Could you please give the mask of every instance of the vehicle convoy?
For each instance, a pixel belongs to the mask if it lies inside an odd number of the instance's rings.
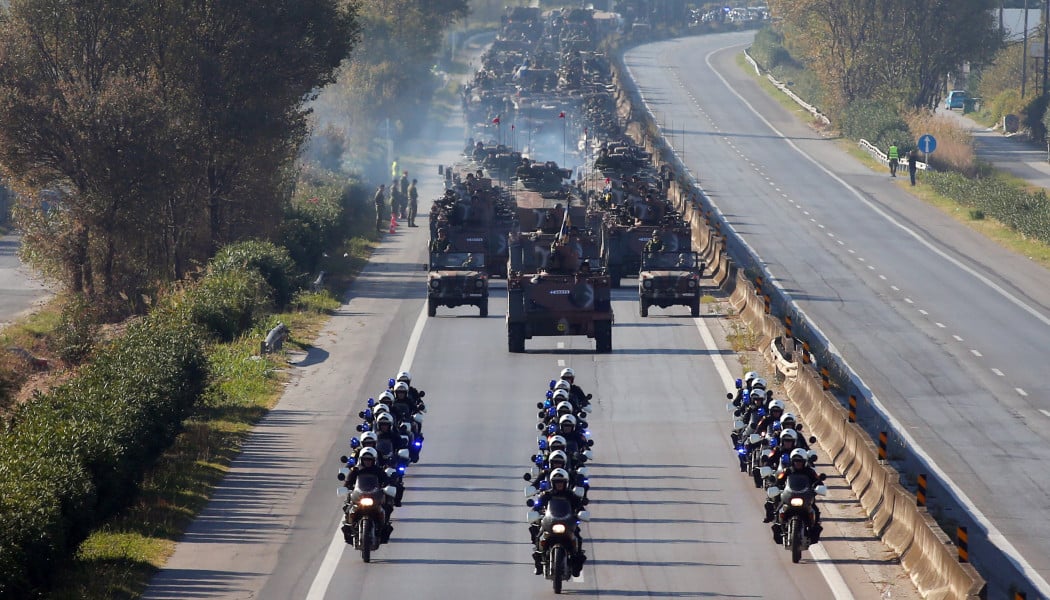
[[[597,353],[611,352],[613,314],[611,304],[609,279],[598,267],[597,245],[591,239],[576,230],[562,234],[519,234],[511,236],[507,286],[508,301],[507,324],[509,352],[525,352],[525,340],[541,336],[584,335],[595,340]]]
[[[431,208],[430,221],[432,245],[440,230],[445,230],[449,244],[443,251],[452,252],[467,252],[485,256],[489,266],[486,271],[487,276],[506,276],[505,267],[507,256],[507,235],[518,229],[513,201],[505,189],[497,185],[472,163],[468,162],[448,169],[448,187],[442,197],[435,200]]]
[[[686,251],[670,251],[668,252],[642,252],[639,280],[639,313],[641,317],[647,317],[651,306],[665,308],[675,305],[689,306],[691,316],[696,317],[700,316],[701,287],[700,282],[704,266],[696,252]]]
[[[428,270],[427,289],[428,316],[436,316],[438,306],[453,308],[458,306],[469,305],[478,307],[481,318],[488,316],[489,291],[485,257],[483,253],[463,252],[430,252],[430,262],[425,266]]]

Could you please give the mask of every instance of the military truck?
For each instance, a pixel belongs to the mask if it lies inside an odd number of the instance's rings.
[[[685,251],[641,253],[641,271],[639,277],[639,312],[641,317],[647,317],[650,306],[658,306],[664,308],[675,305],[684,305],[690,307],[691,316],[696,317],[700,316],[700,305],[701,291],[700,280],[704,267],[696,252]]]
[[[485,266],[485,257],[484,253],[460,252],[431,252],[430,261],[426,266],[428,271],[427,289],[428,299],[428,316],[436,316],[437,306],[445,306],[451,308],[464,305],[478,306],[481,317],[488,317],[488,277]]]
[[[609,278],[601,271],[595,242],[576,230],[565,234],[512,234],[509,239],[510,259],[508,269],[508,310],[506,319],[508,331],[508,351],[515,353],[525,352],[525,340],[541,336],[585,335],[595,340],[597,353],[611,353],[613,314],[611,304]]]

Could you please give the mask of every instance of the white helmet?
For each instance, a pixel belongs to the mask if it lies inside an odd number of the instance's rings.
[[[557,413],[562,414],[571,414],[573,409],[571,402],[565,401],[561,401],[556,405],[556,409]]]
[[[769,403],[767,407],[770,412],[775,409],[785,410],[785,405],[782,400],[776,399],[778,400],[773,400]]]
[[[562,379],[555,383],[554,391],[562,390],[567,392],[571,390],[571,385],[566,381]]]
[[[376,417],[376,422],[377,426],[383,423],[387,423],[392,426],[394,423],[394,418],[392,414],[388,412],[384,412]]]
[[[744,374],[743,378],[744,382],[749,384],[754,379],[758,378],[758,373],[753,371],[749,371]]]
[[[402,381],[398,381],[395,385],[393,389],[394,392],[404,392],[407,394],[409,391],[409,383]]]
[[[559,435],[553,435],[548,438],[548,447],[552,450],[556,450],[555,445],[560,445],[560,449],[564,449],[566,445],[566,440],[563,436]]]
[[[565,469],[558,468],[551,471],[549,478],[550,483],[553,487],[554,482],[559,480],[565,482],[568,486],[569,474]]]
[[[374,461],[378,461],[378,452],[375,448],[367,447],[362,449],[358,457],[358,460],[361,461],[366,458],[370,458]]]
[[[574,428],[577,425],[577,421],[575,416],[571,414],[564,414],[559,419],[559,426],[563,426],[567,423],[571,424]]]
[[[563,379],[570,378],[574,378],[575,374],[572,368],[564,368],[560,374],[560,378]]]
[[[563,464],[567,464],[568,458],[566,452],[560,450],[552,451],[548,457],[548,464],[552,463],[556,460],[560,460]]]
[[[402,382],[411,383],[411,377],[408,371],[400,371],[397,375],[395,379],[398,382]]]
[[[763,378],[759,377],[754,379],[751,385],[752,389],[766,389],[767,385],[766,381]]]
[[[808,454],[805,450],[801,448],[797,448],[791,452],[790,457],[791,461],[799,460],[806,461],[808,460]]]
[[[797,422],[796,416],[790,412],[785,412],[780,418],[780,422],[783,426],[787,421]]]
[[[393,394],[389,391],[384,391],[377,400],[377,402],[390,404],[394,402],[395,398]]]
[[[787,429],[782,431],[779,437],[780,441],[783,442],[788,439],[789,439],[797,443],[798,439],[798,433],[793,429]]]
[[[378,437],[376,433],[372,431],[364,432],[360,438],[360,442],[363,446],[366,442],[370,442],[374,444],[378,442]]]
[[[556,402],[567,401],[571,398],[568,391],[562,389],[558,389],[553,393],[552,397],[552,401]]]

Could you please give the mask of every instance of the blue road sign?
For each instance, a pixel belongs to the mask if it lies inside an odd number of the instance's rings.
[[[918,149],[926,154],[934,153],[937,145],[936,139],[931,134],[925,134],[918,139]]]

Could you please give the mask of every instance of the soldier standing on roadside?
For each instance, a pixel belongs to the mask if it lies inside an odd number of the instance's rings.
[[[376,212],[376,233],[382,233],[383,219],[383,208],[385,200],[385,184],[380,184],[374,196],[374,201]]]
[[[418,210],[418,199],[417,180],[413,179],[407,189],[408,205],[408,227],[417,227],[415,221]]]

